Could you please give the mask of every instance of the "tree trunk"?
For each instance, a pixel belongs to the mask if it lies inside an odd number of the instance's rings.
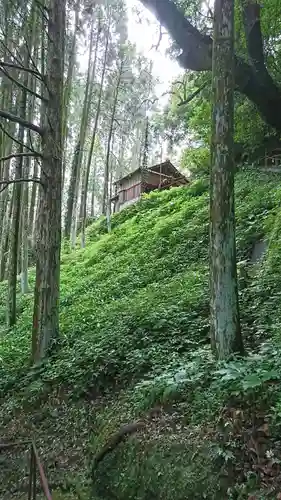
[[[21,183],[14,184],[14,188],[12,219],[12,224],[10,234],[9,254],[8,269],[8,284],[7,317],[7,323],[9,327],[15,326],[16,320],[16,301],[17,281],[18,261],[18,257],[20,229],[21,198],[22,188]],[[16,178],[22,178],[22,157],[17,160],[16,174]],[[21,126],[20,130],[24,128]]]
[[[21,291],[23,294],[28,293],[28,231],[29,227],[28,222],[28,205],[29,191],[27,183],[23,183],[22,188],[22,199],[21,222],[21,277]],[[23,173],[24,177],[28,178],[30,166],[30,159],[26,157]]]
[[[143,156],[141,166],[142,169],[147,169],[148,167],[148,162],[149,144],[149,122],[148,117],[146,117],[145,126],[144,140],[143,151]]]
[[[35,64],[38,65],[38,54],[39,50],[37,45],[40,41],[40,36],[39,32],[40,28],[40,20],[35,2],[34,3],[32,17],[32,30],[30,42],[30,47],[33,48],[33,59]],[[35,206],[38,193],[38,183],[34,183],[29,187],[28,198],[30,199],[29,203],[28,218],[28,235],[33,235],[36,221],[35,216]],[[34,97],[32,94],[29,99],[28,110],[28,118],[30,122],[34,115],[36,102]],[[38,178],[39,174],[39,167],[38,160],[34,158],[33,165],[33,174],[34,178]],[[29,85],[34,91],[36,90],[37,80],[31,77]],[[41,71],[44,75],[44,61],[42,58],[41,65]],[[44,85],[42,81],[41,88],[41,95],[44,95]],[[31,147],[30,136],[28,136],[27,144]],[[31,240],[32,245],[34,248],[35,242],[32,237]],[[43,33],[41,37],[41,42],[45,41]],[[38,140],[38,150],[41,147],[40,140]],[[40,55],[44,58],[44,49]],[[30,175],[30,170],[27,175]]]
[[[225,359],[233,353],[243,353],[243,347],[240,327],[237,282],[235,235],[234,195],[234,151],[233,130],[234,102],[233,98],[234,90],[234,0],[215,0],[213,60],[213,122],[211,154],[211,181],[210,204],[210,277],[211,299],[211,333],[212,345],[220,359]]]
[[[38,225],[40,205],[40,201],[42,193],[37,184],[32,189],[30,209],[29,218],[30,216],[30,223],[32,223],[32,227],[30,232],[31,236],[31,243],[32,249],[36,249],[36,245],[38,234]],[[45,18],[43,13],[41,17],[41,22],[39,26],[41,25],[41,33],[40,40],[41,38],[40,55],[40,66],[41,74],[45,76],[46,70],[46,47],[47,41],[46,39]],[[46,107],[44,102],[42,100],[40,108],[40,125],[42,129],[44,129],[46,117]],[[41,83],[41,95],[44,96],[46,92],[45,84],[43,80]],[[34,176],[38,174],[39,170],[35,159],[34,166]],[[43,172],[40,168],[41,178],[43,181]],[[38,149],[40,150],[41,145],[42,144],[38,145]]]
[[[38,187],[37,183],[32,183],[30,197],[29,211],[28,215],[29,225],[29,234],[32,235],[33,233],[35,222],[35,212],[36,202],[38,191]],[[39,169],[36,160],[34,162],[33,170],[33,174],[34,178],[38,178]],[[35,243],[32,239],[32,247]]]
[[[90,170],[91,166],[92,158],[95,142],[96,134],[99,120],[101,104],[106,67],[108,49],[109,39],[109,23],[106,37],[106,41],[101,79],[99,93],[94,125],[91,142],[87,163],[86,170],[85,174],[84,195],[81,200],[81,247],[84,248],[85,246],[85,235],[86,213],[87,197],[89,177]],[[93,184],[92,196],[92,200],[91,207],[92,207],[91,214],[93,217],[94,209],[94,186]],[[94,185],[95,183],[95,173],[94,175]]]
[[[62,188],[64,188],[64,183],[66,167],[66,161],[67,137],[67,129],[69,112],[69,108],[70,100],[72,89],[73,76],[75,64],[76,48],[78,27],[79,15],[79,3],[77,2],[75,9],[74,30],[71,47],[69,55],[67,74],[66,82],[64,86],[63,105],[63,140],[64,144],[63,151],[63,171]]]
[[[120,66],[117,79],[111,116],[107,145],[106,161],[105,165],[104,182],[103,196],[102,203],[102,214],[106,215],[108,212],[108,206],[110,202],[108,194],[109,194],[108,188],[109,180],[109,166],[111,147],[111,143],[112,139],[114,122],[115,118],[116,110],[118,99],[119,90],[123,68],[124,61],[122,59]]]
[[[42,138],[42,147],[43,153],[41,177],[45,187],[41,190],[38,225],[37,256],[33,322],[33,344],[37,342],[36,351],[37,359],[47,355],[53,341],[59,337],[59,296],[60,274],[61,226],[61,193],[62,171],[62,113],[63,91],[64,53],[65,19],[65,0],[51,0],[49,6],[47,63],[46,76],[49,97],[46,109],[45,132]]]
[[[96,182],[97,164],[95,160],[93,169],[92,180],[91,199],[91,217],[94,218],[95,214],[95,198]]]
[[[5,63],[9,61],[12,37],[11,30],[12,27],[9,18],[8,7],[8,3],[4,1],[3,9],[4,19],[3,28],[4,28],[2,53],[1,59],[4,59]],[[15,125],[2,119],[1,121],[0,150],[0,156],[4,157],[11,154],[13,141],[5,134],[4,129],[9,133],[13,135],[15,127]],[[1,109],[12,109],[12,87],[7,77],[3,73],[1,76]],[[9,189],[5,189],[0,195],[0,227],[2,227],[6,212],[9,196]],[[4,180],[9,178],[10,165],[10,161],[0,162],[0,180]]]
[[[21,183],[14,184],[14,190],[15,196],[13,197],[14,203],[12,218],[12,225],[10,235],[9,257],[8,272],[8,293],[7,316],[7,323],[10,328],[16,324],[16,303],[17,281],[17,275],[19,267],[18,262],[20,243],[21,243],[20,238],[21,234],[20,227],[21,214],[22,192],[22,187]],[[19,115],[22,119],[26,119],[27,98],[27,94],[26,90],[19,91],[21,95],[19,109]],[[18,139],[19,143],[19,152],[21,155],[24,151],[23,143],[24,143],[25,130],[23,126],[19,125]],[[23,157],[21,156],[16,161],[16,179],[19,179],[23,177]],[[26,88],[28,80],[28,73],[26,73],[24,77],[23,82]]]
[[[88,122],[88,112],[89,110],[88,103],[90,91],[91,77],[91,65],[93,46],[93,40],[94,28],[92,24],[88,64],[88,68],[86,86],[83,107],[81,120],[79,133],[76,145],[75,146],[74,155],[72,164],[70,181],[69,185],[67,201],[67,207],[65,219],[65,226],[64,233],[66,238],[73,237],[73,233],[76,232],[76,211],[78,194],[80,181],[80,173],[87,126]]]
[[[5,275],[7,260],[8,252],[9,236],[12,218],[13,209],[14,203],[14,196],[13,193],[10,200],[9,198],[6,207],[6,211],[3,223],[1,227],[1,235],[0,258],[0,282],[5,279]],[[14,193],[14,190],[11,192]]]

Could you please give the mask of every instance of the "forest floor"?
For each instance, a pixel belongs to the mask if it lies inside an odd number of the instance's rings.
[[[236,177],[237,246],[242,329],[248,356],[243,359],[235,358],[227,363],[217,363],[212,356],[209,345],[208,268],[208,181],[196,181],[191,187],[150,194],[139,203],[115,215],[112,220],[112,232],[107,234],[103,218],[87,228],[87,249],[71,252],[65,247],[62,258],[61,341],[50,359],[31,369],[29,365],[32,294],[18,297],[18,325],[12,330],[3,332],[0,342],[0,402],[1,442],[34,438],[55,499],[151,500],[218,499],[281,499],[281,395],[280,391],[281,373],[281,261],[281,223],[280,216],[281,190],[276,176],[243,172]],[[0,452],[0,499],[27,498],[29,461],[28,448]],[[128,435],[94,467],[94,458],[121,428],[140,419],[142,426]],[[4,325],[6,284],[0,285],[0,318]],[[265,252],[258,261],[253,260],[255,244],[264,242]],[[31,290],[35,273],[31,269],[29,278]]]

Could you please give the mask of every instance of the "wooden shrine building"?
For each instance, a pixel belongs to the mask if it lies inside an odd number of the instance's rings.
[[[171,187],[189,184],[189,180],[180,172],[179,172],[169,160],[166,161],[146,169],[139,168],[131,173],[128,174],[114,183],[115,187],[115,194],[111,200],[114,204],[114,212],[117,212],[139,200],[142,194],[150,192],[157,189],[168,189]]]

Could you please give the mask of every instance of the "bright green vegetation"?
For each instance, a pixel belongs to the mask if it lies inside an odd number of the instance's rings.
[[[19,298],[19,325],[10,332],[2,331],[0,343],[0,385],[5,436],[30,435],[34,428],[47,464],[50,481],[71,491],[74,483],[82,494],[87,483],[88,460],[122,424],[131,422],[140,416],[145,419],[146,427],[105,457],[94,473],[95,495],[101,499],[164,500],[242,498],[259,491],[257,498],[276,498],[279,445],[277,439],[281,421],[281,394],[278,386],[281,376],[281,315],[280,212],[281,190],[279,177],[241,171],[236,178],[237,233],[242,328],[249,357],[244,360],[233,360],[227,364],[216,365],[209,348],[208,314],[208,181],[196,181],[188,188],[178,188],[160,193],[154,192],[139,203],[113,216],[112,233],[106,234],[106,222],[102,219],[87,228],[87,249],[63,254],[62,261],[61,323],[62,339],[51,358],[36,368],[29,369],[32,310],[32,294]],[[268,454],[273,478],[273,486],[260,486],[260,474],[251,467],[258,460],[248,444],[253,432],[266,421],[271,425],[265,448],[255,453]],[[250,262],[254,243],[261,240],[268,242],[267,251],[262,261],[254,264]],[[5,285],[1,286],[0,317],[4,323]],[[55,468],[54,463],[61,455],[64,466]]]

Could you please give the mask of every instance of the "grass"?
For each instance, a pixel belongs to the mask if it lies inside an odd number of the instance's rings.
[[[241,316],[244,338],[250,355],[247,360],[235,360],[230,364],[218,366],[212,358],[209,348],[208,267],[208,183],[203,179],[190,186],[152,193],[137,204],[113,216],[111,233],[107,235],[105,219],[101,219],[87,228],[87,246],[72,253],[65,249],[62,256],[61,289],[61,339],[57,350],[49,360],[36,367],[29,366],[32,307],[32,294],[18,297],[18,325],[9,332],[4,330],[0,339],[0,392],[2,399],[2,416],[7,435],[11,423],[29,433],[34,409],[46,405],[43,420],[36,424],[52,475],[52,454],[45,452],[49,436],[58,436],[59,442],[72,453],[71,437],[65,424],[67,418],[82,418],[75,414],[77,406],[82,405],[89,418],[82,419],[84,451],[90,457],[118,426],[147,414],[155,406],[162,409],[155,421],[148,419],[144,434],[131,437],[124,445],[107,457],[95,475],[96,495],[110,499],[114,490],[119,500],[127,498],[165,498],[189,498],[205,498],[222,498],[228,488],[238,488],[243,496],[254,487],[245,472],[243,481],[237,485],[239,459],[228,435],[221,436],[213,423],[219,421],[224,407],[241,405],[247,411],[248,404],[264,403],[276,430],[279,426],[280,400],[277,383],[281,377],[280,355],[280,215],[281,190],[275,175],[240,172],[236,178],[237,247],[239,266]],[[268,251],[262,263],[253,265],[250,261],[254,243],[261,239],[268,242]],[[76,460],[75,474],[87,485],[87,465]],[[0,289],[0,319],[5,322],[5,282]],[[69,410],[57,415],[56,425],[51,418],[52,413],[62,400]],[[246,444],[233,434],[233,443],[243,449],[248,460]],[[35,276],[31,271],[30,279],[31,285]],[[180,446],[181,439],[189,445]],[[276,446],[270,440],[268,446]]]

